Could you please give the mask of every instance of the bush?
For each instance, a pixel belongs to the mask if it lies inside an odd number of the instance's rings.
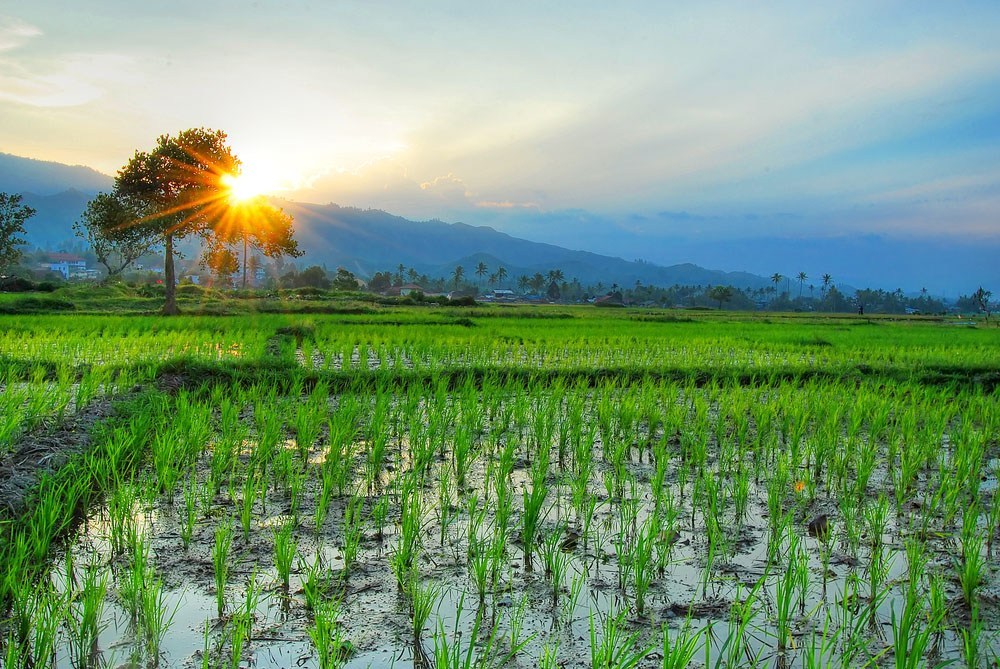
[[[164,285],[160,284],[143,284],[138,287],[137,292],[140,297],[164,297],[166,290]]]
[[[464,296],[449,300],[443,303],[448,306],[463,307],[473,306],[478,306],[478,304],[472,296]]]
[[[0,279],[0,291],[14,293],[23,292],[27,292],[35,290],[35,284],[31,281],[22,277],[14,276],[5,276]]]
[[[202,296],[207,292],[205,288],[199,285],[193,284],[184,284],[177,287],[176,293],[180,296]]]
[[[48,297],[44,298],[36,297],[25,297],[5,303],[0,303],[0,313],[5,314],[40,313],[57,311],[71,311],[76,309],[75,305],[71,302],[66,300]]]

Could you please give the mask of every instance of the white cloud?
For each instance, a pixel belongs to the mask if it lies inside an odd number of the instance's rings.
[[[0,15],[0,52],[11,50],[20,46],[34,37],[42,35],[41,29],[33,25],[14,17]]]

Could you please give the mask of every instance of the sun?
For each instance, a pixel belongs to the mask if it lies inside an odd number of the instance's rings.
[[[223,174],[220,178],[221,185],[228,190],[229,199],[237,203],[245,203],[259,196],[263,195],[267,192],[269,187],[265,180],[246,174],[235,175],[231,174]]]

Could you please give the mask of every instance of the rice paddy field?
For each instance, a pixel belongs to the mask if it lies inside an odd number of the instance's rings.
[[[0,317],[0,667],[411,667],[447,669],[759,667],[989,667],[1000,654],[1000,582],[997,575],[1000,451],[1000,329],[938,321],[727,315],[537,307],[451,310],[389,308],[362,314],[203,316],[40,315]]]

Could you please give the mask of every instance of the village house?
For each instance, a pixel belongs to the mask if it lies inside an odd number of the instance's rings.
[[[64,279],[87,277],[88,271],[85,259],[75,254],[63,253],[50,253],[47,257],[46,261],[42,263],[40,269],[61,273]]]

